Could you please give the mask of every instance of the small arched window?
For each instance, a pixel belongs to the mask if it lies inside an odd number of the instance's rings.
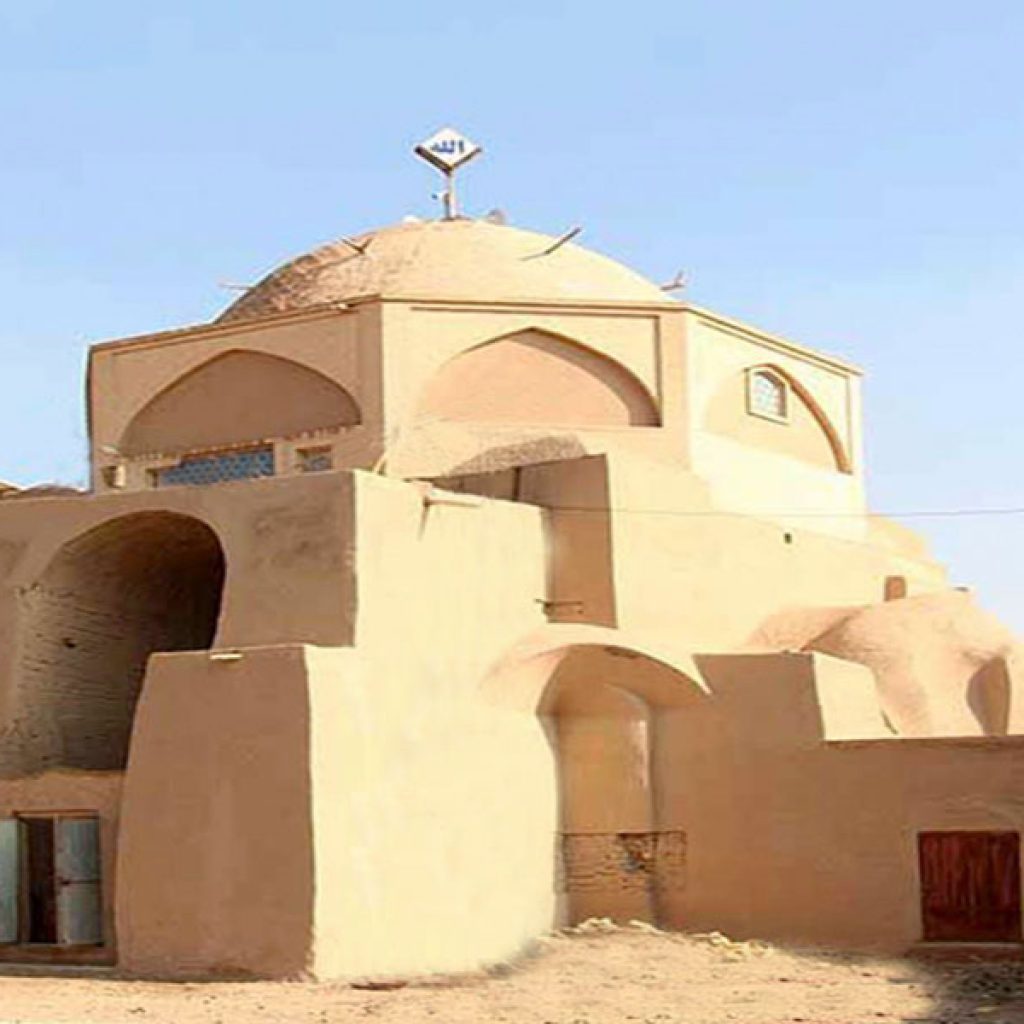
[[[780,422],[788,421],[789,400],[788,384],[780,374],[768,369],[756,369],[748,372],[747,383],[747,404],[749,413]]]

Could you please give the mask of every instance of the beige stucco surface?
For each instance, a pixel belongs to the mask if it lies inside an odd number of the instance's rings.
[[[949,829],[1020,829],[1023,822],[1020,784],[1024,776],[1024,743],[1020,739],[903,741],[887,735],[876,712],[873,726],[867,707],[861,714],[859,739],[843,723],[852,706],[844,700],[841,718],[830,723],[822,717],[821,686],[872,689],[870,674],[846,663],[810,655],[712,656],[699,661],[715,699],[686,713],[673,713],[665,728],[660,757],[664,813],[689,834],[692,857],[686,892],[668,912],[674,923],[697,929],[718,927],[730,934],[863,947],[905,948],[921,938],[915,841],[918,831]]]
[[[9,502],[0,506],[0,551],[5,557],[0,599],[0,659],[6,684],[0,691],[0,774],[8,775],[60,766],[100,767],[86,745],[73,755],[67,739],[82,735],[98,704],[120,690],[132,702],[139,680],[124,677],[118,653],[135,632],[143,638],[139,653],[145,659],[145,625],[130,625],[143,597],[125,590],[130,580],[158,597],[162,585],[152,556],[169,543],[169,523],[198,523],[211,530],[225,557],[224,593],[216,613],[215,644],[295,642],[347,643],[354,631],[354,579],[351,569],[353,498],[351,478],[333,475],[309,477],[289,483],[279,480],[253,481],[211,489],[179,488],[91,498],[57,498]],[[109,536],[88,555],[52,576],[64,553],[102,526]],[[135,576],[128,576],[132,550],[144,557]],[[63,686],[60,701],[47,700],[47,688]],[[125,547],[123,538],[135,531],[137,545]],[[152,525],[139,531],[139,521]]]
[[[214,662],[205,654],[160,655],[152,660],[137,714],[133,745],[125,779],[119,847],[117,923],[122,967],[129,971],[161,975],[177,973],[258,973],[299,976],[310,967],[315,886],[311,792],[315,767],[311,765],[310,717],[317,713],[301,646],[249,651],[240,662]]]
[[[10,812],[39,801],[98,811],[103,819],[106,899],[116,907],[117,957],[126,970],[163,976],[221,973],[334,978],[456,972],[511,958],[545,929],[594,914],[777,939],[899,949],[921,938],[915,835],[925,829],[1022,830],[1024,655],[1016,639],[949,584],[922,540],[900,524],[866,516],[859,371],[843,361],[680,301],[606,258],[545,236],[473,221],[401,225],[320,248],[273,273],[213,323],[95,346],[88,365],[92,492],[5,490],[0,497],[0,802]],[[257,447],[271,450],[273,477],[170,487],[160,470]],[[785,387],[787,417],[752,417],[748,381],[761,368]]]

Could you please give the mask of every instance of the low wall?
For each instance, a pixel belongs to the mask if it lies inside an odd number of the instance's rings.
[[[731,935],[856,948],[904,949],[921,939],[920,894],[917,873],[917,832],[949,829],[1024,830],[1024,737],[917,740],[885,737],[882,726],[874,729],[864,687],[872,685],[869,671],[846,663],[813,655],[709,656],[698,660],[713,695],[710,701],[661,718],[655,773],[662,828],[683,831],[687,845],[685,885],[664,909],[667,924],[693,930],[719,929]]]

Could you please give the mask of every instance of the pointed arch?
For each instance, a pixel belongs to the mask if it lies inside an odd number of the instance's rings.
[[[416,409],[418,418],[474,422],[589,427],[659,426],[660,418],[656,402],[644,384],[626,367],[576,340],[539,328],[528,328],[496,337],[459,353],[440,368],[422,390]]]
[[[216,356],[182,375],[150,399],[131,420],[118,446],[125,455],[190,451],[250,441],[289,436],[312,430],[354,425],[362,421],[357,403],[347,390],[323,374],[293,360],[252,350],[234,349]]]
[[[750,365],[729,379],[709,403],[704,420],[706,427],[712,431],[758,447],[764,447],[808,461],[828,466],[846,474],[853,473],[852,460],[832,421],[809,389],[789,371],[776,363],[765,362]],[[786,393],[783,399],[784,415],[766,415],[751,408],[748,384],[758,374],[773,378],[785,385]]]

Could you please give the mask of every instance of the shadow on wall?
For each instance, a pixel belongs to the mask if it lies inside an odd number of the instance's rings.
[[[1007,735],[1009,731],[1012,693],[1011,672],[1007,656],[998,656],[985,663],[971,676],[967,686],[967,703],[981,726],[985,735]]]
[[[213,530],[195,518],[167,512],[144,512],[113,519],[66,543],[39,579],[22,592],[19,613],[19,642],[13,711],[0,736],[0,774],[9,776],[59,767],[92,770],[122,770],[126,761],[135,708],[150,653],[210,648],[216,634],[225,570],[224,552]]]
[[[453,476],[492,473],[543,462],[568,460],[585,456],[587,451],[579,439],[570,435],[562,435],[535,439],[518,443],[502,445],[488,448],[452,468],[449,473]],[[443,480],[439,480],[440,486],[446,486]]]

